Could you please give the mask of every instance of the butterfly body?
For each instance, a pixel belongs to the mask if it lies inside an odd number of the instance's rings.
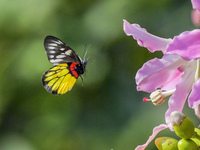
[[[87,60],[82,61],[80,57],[68,46],[63,42],[57,38],[52,36],[47,36],[44,41],[44,44],[48,59],[54,66],[45,72],[42,77],[42,81],[43,85],[48,92],[54,94],[59,95],[63,94],[72,89],[72,88],[79,76],[81,76],[85,71]]]

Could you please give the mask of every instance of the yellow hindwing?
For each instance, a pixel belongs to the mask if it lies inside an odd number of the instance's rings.
[[[42,77],[42,81],[43,85],[47,91],[53,94],[57,94],[58,95],[66,93],[67,91],[71,90],[71,89],[75,83],[77,79],[70,73],[68,68],[68,64],[64,63],[63,64],[59,64],[51,68],[44,73]]]

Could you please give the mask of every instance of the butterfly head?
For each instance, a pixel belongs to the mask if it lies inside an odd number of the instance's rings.
[[[86,69],[87,61],[88,60],[83,60],[81,64],[77,65],[75,69],[79,75],[85,74],[84,73]]]
[[[82,63],[83,67],[84,65],[84,71],[87,64],[87,60],[83,60]]]

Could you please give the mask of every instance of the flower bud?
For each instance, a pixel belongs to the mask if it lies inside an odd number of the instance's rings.
[[[175,139],[170,137],[159,137],[161,138],[158,138],[155,140],[155,144],[158,149],[161,150],[178,150],[178,146],[177,143],[178,145],[178,140]]]
[[[200,129],[196,128],[195,129],[195,133],[193,137],[191,138],[197,145],[198,146],[200,147]]]
[[[191,138],[194,134],[194,125],[192,121],[186,116],[182,113],[177,111],[173,111],[175,112],[172,112],[170,116],[170,120],[173,126],[173,128],[175,132],[178,136],[182,138],[187,139]]]
[[[178,143],[178,149],[181,150],[199,150],[199,149],[195,142],[190,139],[181,139]]]

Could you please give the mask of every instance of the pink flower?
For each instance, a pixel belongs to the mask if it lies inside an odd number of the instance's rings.
[[[198,9],[200,12],[200,0],[191,0],[193,8],[194,9]]]
[[[165,119],[168,126],[173,131],[170,121],[170,116],[171,112],[176,111],[182,112],[185,103],[188,96],[189,96],[188,101],[190,108],[196,109],[200,103],[200,91],[199,93],[200,85],[200,72],[199,68],[200,48],[200,30],[198,29],[192,31],[188,31],[184,32],[177,36],[172,39],[167,39],[158,37],[149,33],[138,25],[136,24],[131,24],[124,20],[124,31],[128,36],[132,36],[137,41],[139,45],[147,48],[151,52],[158,51],[162,51],[163,55],[162,59],[155,58],[145,63],[137,72],[136,77],[137,90],[140,91],[153,92],[152,101],[159,101],[159,105],[161,103],[160,100],[162,100],[164,95],[171,96],[168,102],[169,107],[165,115]],[[160,92],[155,91],[160,88]],[[191,94],[189,94],[191,90]]]
[[[140,46],[145,47],[151,52],[162,51],[163,55],[162,59],[155,58],[145,63],[138,71],[136,75],[137,90],[140,91],[153,92],[150,96],[151,100],[154,105],[158,105],[162,104],[167,96],[172,95],[168,102],[169,107],[165,114],[166,124],[162,124],[158,126],[153,129],[153,134],[149,138],[147,142],[143,145],[139,145],[135,150],[144,150],[147,146],[155,137],[159,132],[169,127],[173,131],[172,125],[170,121],[170,114],[174,111],[178,111],[182,112],[184,106],[187,98],[188,100],[189,107],[193,108],[197,117],[200,118],[200,91],[199,93],[200,85],[200,30],[198,29],[192,31],[188,31],[184,32],[177,36],[172,39],[168,39],[159,37],[148,33],[146,29],[142,28],[137,24],[131,24],[124,20],[124,31],[128,36],[132,36],[137,42]],[[193,22],[195,25],[199,25],[200,11],[200,0],[191,0],[194,9],[192,16]],[[144,98],[143,101],[147,101],[150,99]]]

